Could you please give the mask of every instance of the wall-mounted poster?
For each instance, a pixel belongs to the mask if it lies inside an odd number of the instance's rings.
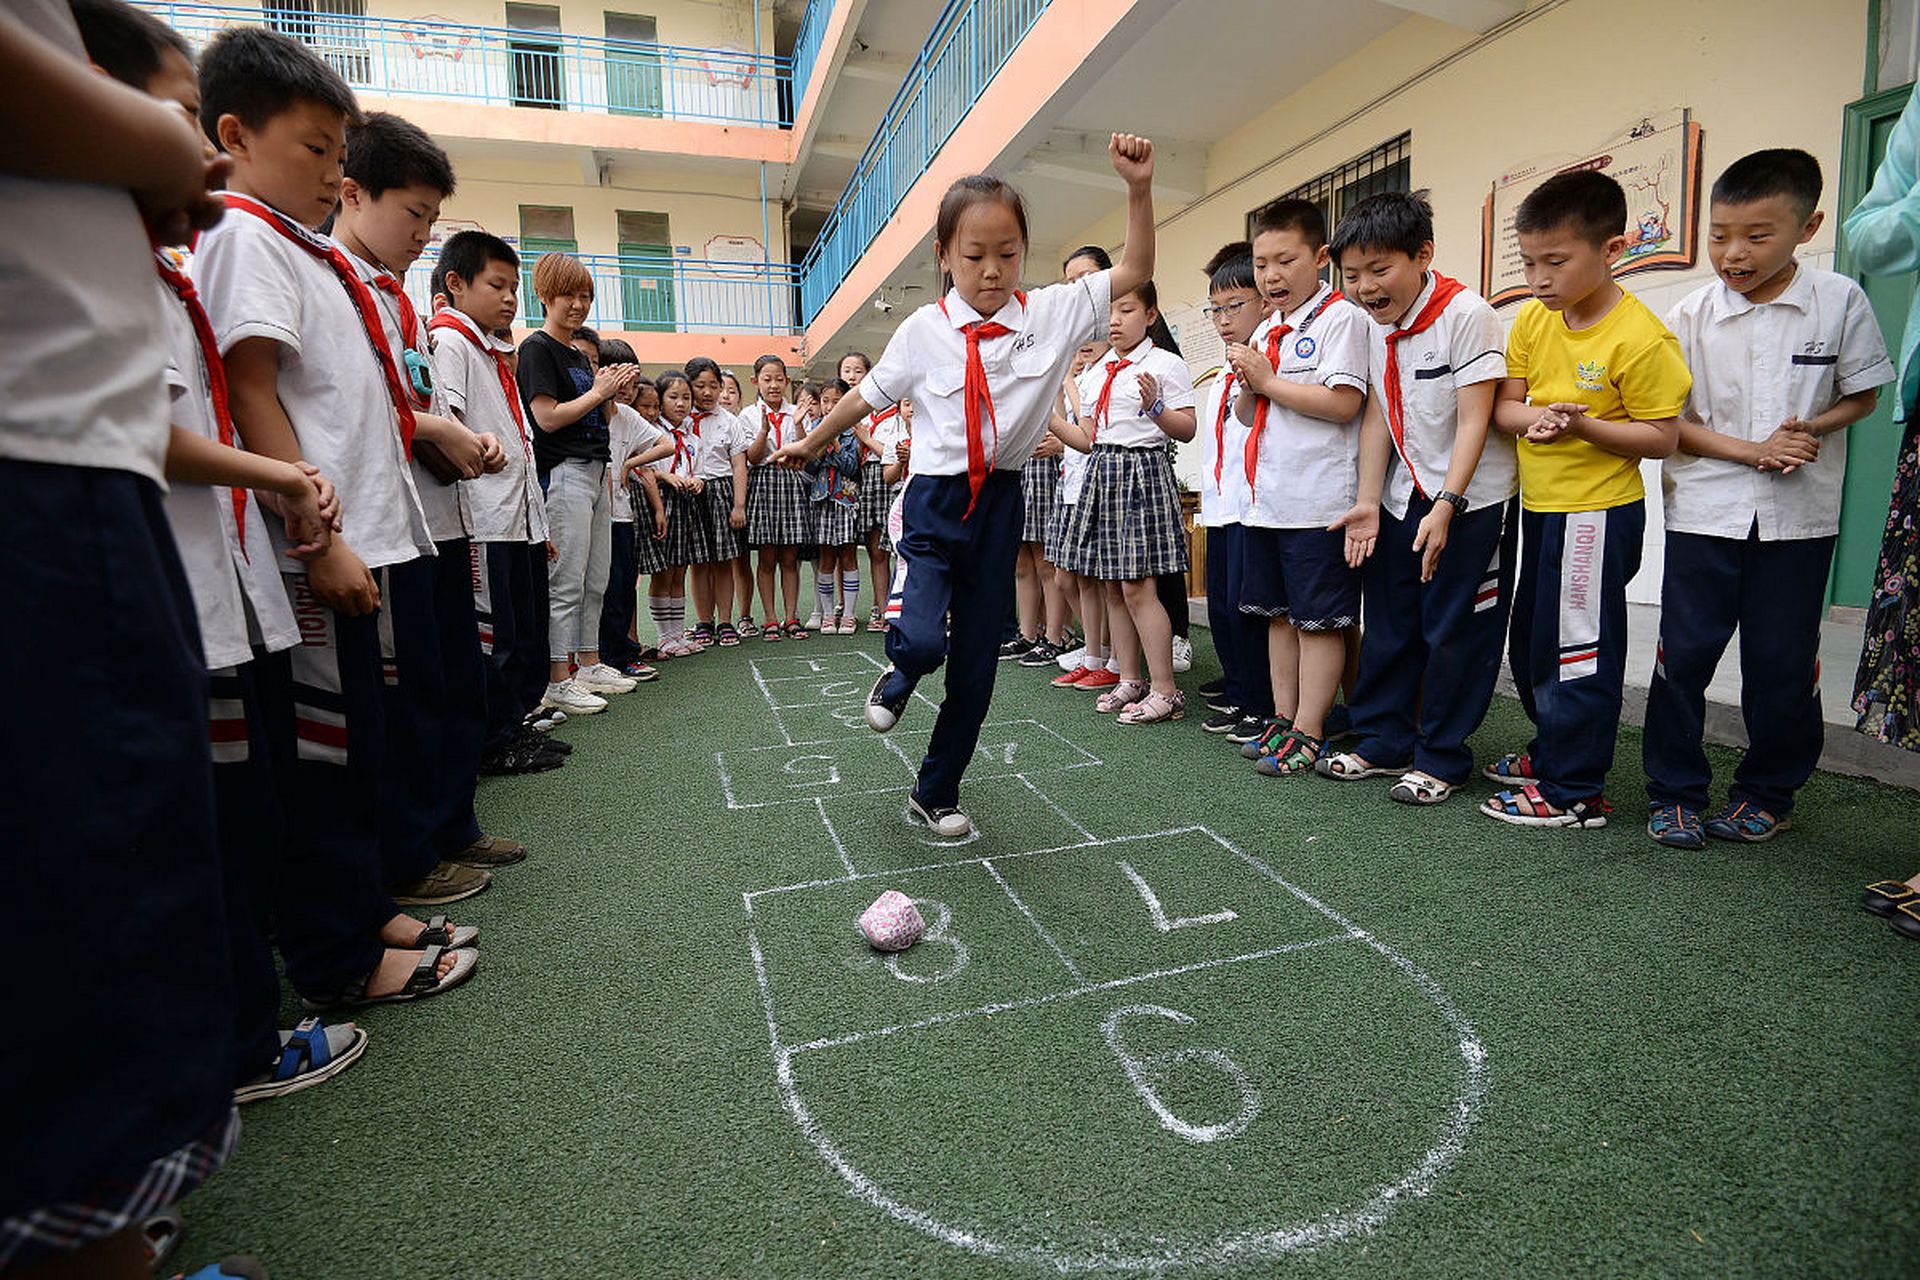
[[[1696,264],[1701,164],[1702,130],[1687,110],[1679,108],[1644,119],[1594,153],[1572,162],[1535,161],[1497,178],[1484,206],[1483,222],[1482,292],[1496,307],[1529,297],[1513,224],[1514,210],[1531,191],[1557,173],[1597,168],[1622,183],[1628,198],[1628,247],[1615,269],[1616,276],[1657,268],[1682,269]]]

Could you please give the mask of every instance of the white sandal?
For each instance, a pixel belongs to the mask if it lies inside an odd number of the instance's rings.
[[[1184,694],[1177,691],[1170,695],[1151,691],[1143,698],[1126,707],[1117,718],[1116,723],[1128,725],[1143,725],[1168,720],[1178,720],[1184,718]]]
[[[1123,680],[1099,697],[1095,704],[1096,711],[1102,714],[1110,714],[1122,711],[1148,693],[1148,686],[1141,682]]]
[[[1429,806],[1441,804],[1450,797],[1454,789],[1453,785],[1420,770],[1409,770],[1402,775],[1389,792],[1390,798],[1400,803],[1417,806]]]
[[[1323,777],[1340,781],[1353,781],[1403,775],[1407,772],[1405,766],[1385,766],[1373,764],[1354,752],[1342,752],[1331,756],[1322,758],[1315,763],[1314,771]]]

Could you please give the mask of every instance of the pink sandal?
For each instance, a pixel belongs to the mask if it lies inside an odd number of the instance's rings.
[[[1109,714],[1121,711],[1139,699],[1148,692],[1148,688],[1143,682],[1122,680],[1097,699],[1095,706],[1096,711],[1102,714]]]
[[[1168,720],[1178,720],[1184,718],[1184,694],[1178,691],[1170,695],[1151,691],[1143,698],[1126,707],[1117,718],[1117,723],[1128,725],[1148,724]]]

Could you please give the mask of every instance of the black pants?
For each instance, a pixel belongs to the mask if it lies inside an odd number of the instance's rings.
[[[549,677],[547,567],[544,543],[503,542],[476,545],[472,560],[473,605],[478,623],[480,645],[485,657],[485,744],[488,749],[502,749],[520,734],[524,717],[539,704]]]

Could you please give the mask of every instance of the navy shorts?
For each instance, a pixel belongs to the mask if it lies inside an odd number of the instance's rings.
[[[1333,631],[1354,627],[1360,624],[1361,574],[1348,566],[1345,557],[1345,534],[1339,531],[1248,527],[1243,534],[1239,603],[1242,612],[1288,620],[1296,629],[1308,632]]]

